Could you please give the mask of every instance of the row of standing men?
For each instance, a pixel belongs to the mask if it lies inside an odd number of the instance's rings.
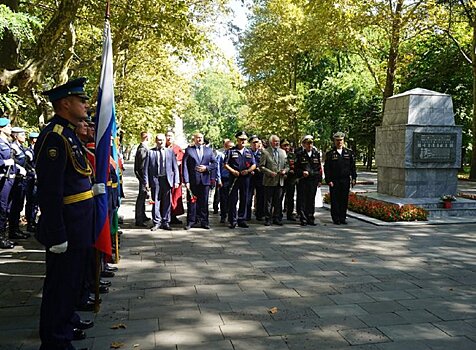
[[[29,133],[29,141],[27,146],[26,141],[26,132],[23,128],[17,127],[12,127],[8,118],[0,118],[0,249],[11,249],[17,244],[18,240],[29,238],[36,228],[37,221],[38,205],[36,186],[36,175],[34,163],[34,146],[39,134],[35,132]],[[25,216],[27,223],[27,232],[20,230],[20,214],[25,206]]]
[[[134,171],[139,181],[139,192],[136,203],[135,225],[141,227],[147,227],[148,218],[145,213],[145,201],[149,192],[153,203],[152,212],[152,231],[160,229],[171,230],[171,224],[181,223],[177,216],[184,213],[181,183],[185,184],[188,208],[185,229],[196,228],[209,229],[209,193],[211,188],[216,187],[213,206],[215,214],[220,208],[220,223],[228,222],[230,228],[240,227],[245,228],[249,227],[247,222],[251,220],[253,203],[257,221],[263,221],[266,226],[283,224],[283,198],[287,221],[297,221],[293,214],[295,203],[299,222],[303,226],[316,224],[314,216],[316,191],[321,186],[324,172],[331,198],[331,214],[333,222],[338,225],[347,223],[346,217],[349,189],[355,184],[357,176],[355,162],[355,156],[352,150],[344,147],[344,133],[338,132],[333,135],[334,147],[326,153],[324,167],[321,162],[321,153],[313,146],[314,138],[309,135],[304,136],[300,147],[293,152],[287,139],[282,142],[276,134],[269,138],[268,148],[264,148],[259,137],[255,135],[250,137],[243,131],[235,133],[236,145],[230,139],[225,139],[222,150],[214,151],[204,144],[203,134],[198,132],[193,135],[193,143],[183,151],[174,141],[173,132],[156,135],[156,147],[148,150],[149,133],[145,132],[141,133],[142,141],[136,152]],[[244,147],[248,140],[252,147]]]

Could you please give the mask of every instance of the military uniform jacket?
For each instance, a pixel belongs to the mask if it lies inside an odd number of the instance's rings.
[[[5,165],[5,160],[12,159],[12,153],[10,145],[10,143],[2,138],[0,138],[0,180],[5,177],[7,177],[14,178],[17,170],[15,165],[9,166]],[[3,182],[0,182],[0,185],[3,186]]]
[[[74,126],[60,116],[55,115],[39,136],[35,149],[35,156],[38,184],[38,195],[41,214],[37,239],[48,248],[55,245],[68,241],[68,249],[88,247],[92,245],[94,238],[94,203],[90,178],[92,172],[91,167],[85,156],[81,143],[74,132]]]
[[[295,173],[297,177],[302,178],[303,176],[303,172],[306,171],[310,174],[306,179],[312,180],[322,181],[322,169],[320,157],[320,153],[315,149],[313,148],[311,152],[311,157],[305,149],[301,149],[296,152],[295,169]]]
[[[346,179],[351,179],[355,180],[357,178],[355,161],[355,157],[353,151],[344,147],[340,155],[336,148],[334,148],[327,152],[325,161],[324,170],[327,183],[339,180]]]
[[[229,149],[225,159],[225,164],[228,164],[231,168],[240,172],[247,169],[256,164],[255,159],[251,150],[246,147],[242,149],[243,154],[235,147]],[[249,175],[244,176],[250,176]]]

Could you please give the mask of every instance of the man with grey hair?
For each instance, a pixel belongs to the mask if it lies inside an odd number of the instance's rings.
[[[265,204],[265,225],[267,226],[271,225],[271,218],[273,223],[282,226],[281,214],[282,216],[282,194],[285,176],[289,170],[286,152],[280,148],[280,138],[276,135],[272,135],[269,139],[269,147],[263,151],[259,164],[259,168],[264,175],[263,180]]]

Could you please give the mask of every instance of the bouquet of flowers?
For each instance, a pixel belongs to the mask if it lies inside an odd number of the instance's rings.
[[[190,198],[190,202],[192,203],[196,203],[197,202],[197,198],[193,193],[190,188],[187,188],[188,194]]]
[[[451,202],[456,201],[456,197],[453,195],[452,195],[446,194],[448,195],[444,195],[440,197],[441,201],[446,202]]]

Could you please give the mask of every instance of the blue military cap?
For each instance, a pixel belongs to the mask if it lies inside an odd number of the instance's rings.
[[[11,131],[13,133],[21,133],[26,131],[23,128],[19,127],[13,127]]]
[[[39,137],[39,133],[37,132],[30,132],[29,134],[29,138],[37,138]]]
[[[0,120],[0,127],[4,127],[8,125],[10,122],[11,121],[7,118],[1,117]]]
[[[82,98],[89,99],[89,98],[84,90],[84,85],[86,81],[86,77],[82,77],[69,81],[64,84],[47,91],[45,91],[41,94],[48,96],[49,100],[52,102],[56,101],[69,96],[77,96]]]
[[[248,139],[248,137],[245,131],[240,131],[236,133],[235,136],[238,139]]]
[[[251,136],[250,136],[248,141],[251,142],[252,142],[256,139],[259,140],[259,137],[257,135],[253,135]]]

